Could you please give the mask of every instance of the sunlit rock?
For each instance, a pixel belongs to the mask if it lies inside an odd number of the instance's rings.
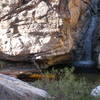
[[[80,31],[84,27],[84,23],[86,23],[88,14],[87,8],[88,4],[86,4],[81,0],[68,0],[68,2],[65,0],[59,1],[61,0],[1,0],[0,3],[0,58],[3,59],[14,61],[25,61],[42,60],[46,62],[44,63],[48,66],[55,64],[61,61],[66,60],[72,59],[72,52],[76,47],[76,39],[78,42]],[[90,0],[86,0],[84,1],[88,1]]]
[[[100,97],[100,86],[98,86],[92,90],[91,95],[96,97]]]

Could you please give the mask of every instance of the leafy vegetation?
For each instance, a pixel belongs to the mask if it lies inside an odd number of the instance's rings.
[[[99,100],[100,98],[95,98],[92,96],[90,94],[93,87],[84,79],[86,78],[78,79],[76,78],[74,74],[73,76],[73,69],[70,69],[66,68],[66,69],[58,71],[53,71],[53,72],[58,74],[58,72],[60,76],[61,75],[58,80],[53,80],[45,79],[36,81],[33,83],[31,84],[37,87],[45,90],[50,94],[52,98],[49,100]],[[48,74],[47,72],[46,74]]]

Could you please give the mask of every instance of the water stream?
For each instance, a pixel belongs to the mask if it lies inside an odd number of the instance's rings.
[[[83,44],[83,51],[84,53],[80,61],[76,61],[74,64],[75,66],[82,67],[91,67],[95,65],[95,63],[92,59],[93,46],[92,48],[93,44],[93,34],[95,34],[95,30],[97,26],[98,17],[95,15],[96,16],[92,16],[90,20],[90,25],[89,23],[88,29],[86,29],[84,34],[85,36]]]
[[[93,31],[95,31],[97,24],[97,16],[93,16],[91,19],[91,22],[87,31],[86,30],[85,38],[83,46],[84,45],[83,51],[84,50],[83,60],[89,61],[87,60],[92,60],[92,56],[93,46],[92,48],[93,40],[92,42],[93,38],[93,33],[96,33]]]

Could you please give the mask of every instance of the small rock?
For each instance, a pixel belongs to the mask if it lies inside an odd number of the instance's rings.
[[[91,95],[95,97],[100,97],[100,86],[98,86],[92,90]]]

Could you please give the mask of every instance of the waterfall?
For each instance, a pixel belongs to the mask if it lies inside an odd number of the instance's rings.
[[[86,61],[88,60],[91,61],[92,59],[92,53],[93,49],[92,51],[93,47],[92,48],[93,40],[93,34],[96,32],[94,32],[96,28],[97,24],[97,18],[98,20],[97,16],[92,16],[90,22],[91,20],[89,27],[87,28],[89,29],[85,31],[85,35],[84,44],[83,43],[84,47],[83,49],[84,53],[83,58],[82,59]]]
[[[84,68],[89,68],[93,67],[96,63],[94,62],[92,58],[93,48],[93,39],[97,25],[99,19],[98,14],[98,9],[100,2],[100,0],[91,0],[91,4],[89,5],[89,9],[91,17],[90,17],[88,25],[86,28],[83,28],[86,30],[82,30],[85,32],[82,32],[85,38],[84,37],[83,44],[83,54],[80,60],[78,61],[76,61],[72,64],[76,67],[77,67],[81,68],[79,67]]]
[[[83,48],[84,54],[80,60],[81,61],[76,61],[74,62],[74,66],[78,67],[85,68],[91,67],[95,65],[95,63],[92,59],[92,55],[93,47],[92,48],[93,42],[93,35],[95,34],[95,30],[97,26],[98,16],[97,15],[93,16],[92,15],[91,20],[90,18],[88,25],[89,23],[88,28],[86,28],[83,34],[84,34],[85,38],[84,37]]]

